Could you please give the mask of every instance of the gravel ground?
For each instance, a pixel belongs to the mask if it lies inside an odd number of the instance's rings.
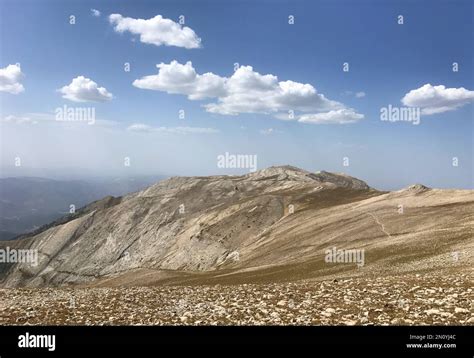
[[[404,276],[338,280],[318,282],[307,281],[291,283],[196,286],[170,286],[148,287],[12,289],[0,289],[0,325],[202,325],[412,325],[416,324],[441,325],[474,325],[473,280],[471,275],[462,274],[450,275],[417,274]]]

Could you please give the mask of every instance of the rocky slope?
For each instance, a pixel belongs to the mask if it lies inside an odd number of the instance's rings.
[[[49,223],[62,217],[70,211],[70,204],[77,208],[81,207],[93,201],[109,195],[121,195],[140,190],[147,187],[163,177],[126,177],[99,179],[93,179],[89,181],[77,180],[57,180],[33,177],[15,177],[11,178],[0,178],[0,240],[11,240],[24,233],[29,233],[42,225]]]
[[[239,283],[263,283],[304,279],[331,279],[338,277],[376,276],[445,270],[472,275],[474,236],[474,192],[467,190],[436,190],[417,185],[395,192],[382,192],[372,189],[364,182],[346,175],[323,172],[313,173],[289,166],[269,168],[243,176],[177,177],[160,182],[142,191],[119,198],[109,197],[85,207],[72,216],[61,219],[16,242],[4,242],[0,244],[38,250],[39,265],[35,266],[27,263],[13,265],[3,270],[1,285],[5,287],[77,284],[92,286],[108,286],[174,284],[190,285],[210,283],[232,284]],[[326,259],[327,250],[331,248],[364,250],[364,261],[361,266],[354,263],[328,263]]]
[[[462,274],[434,274],[430,273],[323,281],[319,282],[303,281],[298,282],[232,285],[168,286],[141,287],[0,289],[0,324],[17,325],[206,325],[404,325],[422,324],[437,325],[474,325],[474,312],[472,278]]]

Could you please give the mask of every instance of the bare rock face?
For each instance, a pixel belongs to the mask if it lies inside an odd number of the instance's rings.
[[[320,171],[315,174],[310,174],[310,177],[314,179],[319,181],[333,184],[337,187],[341,187],[355,189],[370,189],[370,187],[363,181],[349,176],[344,174],[337,174],[331,173],[324,171]]]
[[[473,255],[474,192],[466,190],[409,190],[387,193],[372,189],[363,181],[346,175],[324,172],[312,173],[290,166],[269,168],[243,176],[175,177],[157,183],[144,190],[118,198],[108,197],[80,209],[76,214],[57,221],[20,240],[1,244],[38,250],[38,265],[19,263],[0,273],[1,285],[5,287],[27,286],[32,287],[71,284],[104,285],[148,285],[171,283],[225,283],[270,282],[323,277],[377,275],[446,269],[467,270]],[[325,259],[328,249],[339,248],[365,251],[365,261],[361,266],[350,263],[328,263]],[[458,253],[454,261],[453,251]]]
[[[430,188],[421,184],[414,184],[409,186],[405,189],[404,190],[413,192],[417,193],[419,192],[423,192],[429,190]]]

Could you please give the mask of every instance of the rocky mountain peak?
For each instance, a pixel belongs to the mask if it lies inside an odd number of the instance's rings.
[[[424,185],[418,183],[409,186],[402,190],[404,190],[414,192],[423,192],[429,190],[430,188]]]
[[[320,171],[309,175],[312,179],[317,180],[323,183],[329,183],[337,187],[341,187],[355,189],[371,189],[365,182],[361,180],[342,173],[333,173],[325,171]]]
[[[290,165],[284,165],[280,166],[273,166],[247,175],[248,178],[260,180],[271,179],[295,181],[299,181],[309,183],[325,184],[330,187],[340,187],[356,189],[370,189],[370,187],[363,181],[345,174],[332,173],[325,171],[319,171],[315,173],[312,173],[306,170]]]
[[[281,166],[273,166],[263,169],[254,172],[247,175],[248,178],[253,179],[278,178],[279,180],[290,179],[304,178],[309,172],[305,170],[293,166],[287,165]]]

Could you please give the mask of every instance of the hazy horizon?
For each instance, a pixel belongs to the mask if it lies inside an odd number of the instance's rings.
[[[192,177],[221,175],[234,176],[243,175],[252,173],[245,169],[238,169],[216,170],[214,173],[210,172],[183,173],[164,173],[160,172],[152,173],[137,173],[121,171],[111,171],[106,174],[98,175],[93,172],[89,172],[78,169],[70,170],[61,169],[27,168],[22,168],[21,174],[16,168],[11,168],[6,170],[0,170],[0,179],[19,178],[36,178],[63,181],[83,181],[87,182],[108,181],[122,179],[141,179],[145,178],[149,179],[156,178],[156,182],[175,176],[181,176]],[[433,186],[428,183],[419,181],[409,181],[405,178],[399,181],[401,184],[397,186],[396,184],[388,185],[383,184],[379,185],[373,184],[369,179],[349,174],[343,171],[332,171],[332,173],[340,173],[347,174],[364,181],[370,186],[375,189],[392,191],[401,189],[414,184],[420,184],[437,189],[473,189],[474,187],[440,186]],[[302,167],[298,168],[314,173],[320,171],[329,171],[323,168],[321,169],[312,170]],[[257,169],[260,170],[273,166],[293,165],[288,164],[277,164]]]

